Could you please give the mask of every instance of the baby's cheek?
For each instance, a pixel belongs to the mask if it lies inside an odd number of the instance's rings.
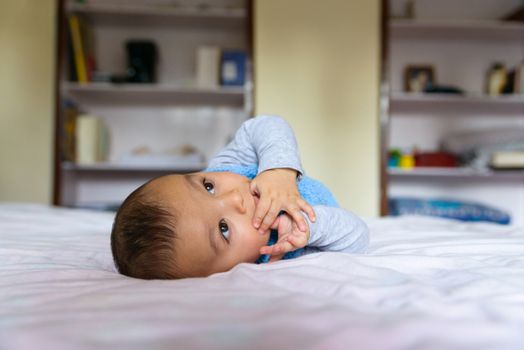
[[[257,232],[250,236],[244,246],[245,247],[246,259],[248,261],[257,260],[260,255],[260,248],[267,245],[268,239],[269,236],[265,235],[261,235],[261,234]]]

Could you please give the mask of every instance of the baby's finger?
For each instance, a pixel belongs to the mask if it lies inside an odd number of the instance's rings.
[[[273,229],[277,229],[279,225],[280,219],[279,221],[280,217],[281,216],[277,216],[273,223],[271,224],[270,228]]]
[[[301,210],[305,212],[311,221],[314,222],[316,221],[316,216],[313,207],[307,202],[304,199],[300,198],[297,202]]]
[[[276,201],[272,201],[271,205],[265,216],[262,221],[261,225],[258,232],[265,233],[267,229],[271,226],[277,217],[280,210],[280,206],[279,205]]]
[[[279,254],[287,253],[288,252],[294,250],[294,248],[292,244],[289,241],[285,240],[287,241],[278,242],[273,245],[272,254],[271,252],[272,255]]]
[[[284,241],[280,242],[278,242],[273,245],[269,246],[264,246],[259,249],[260,254],[265,255],[273,255],[285,253],[291,250],[292,249],[292,245],[288,243]],[[284,243],[287,243],[287,245],[284,245]]]
[[[253,219],[253,223],[254,227],[258,229],[260,226],[262,222],[262,220],[265,216],[271,205],[271,199],[267,199],[265,196],[261,196],[259,201],[256,207],[255,213]]]
[[[250,192],[254,195],[259,195],[258,187],[256,181],[257,180],[252,180],[250,184]]]
[[[287,240],[295,249],[304,247],[307,243],[305,235],[290,235],[287,239]]]
[[[267,254],[271,255],[271,254],[273,250],[273,246],[264,246],[260,248],[259,251],[261,255],[265,255]]]
[[[307,230],[307,224],[305,219],[300,210],[297,206],[287,206],[286,211],[292,218],[298,226],[298,227],[302,232],[306,232]]]

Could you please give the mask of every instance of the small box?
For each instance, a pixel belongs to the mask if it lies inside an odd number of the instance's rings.
[[[414,159],[415,157],[415,166],[420,167],[458,167],[458,161],[456,156],[450,153],[446,152],[420,152],[415,154]]]
[[[243,86],[245,82],[246,78],[246,53],[242,51],[228,50],[222,51],[221,62],[221,73],[220,78],[221,85],[226,86]]]
[[[196,76],[196,83],[199,88],[214,88],[218,87],[219,74],[220,54],[220,48],[215,46],[202,46],[197,49]]]

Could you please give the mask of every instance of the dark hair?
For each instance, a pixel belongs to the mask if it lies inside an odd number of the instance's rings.
[[[175,216],[159,203],[151,199],[147,194],[145,190],[147,183],[134,190],[124,201],[117,212],[113,225],[111,235],[111,246],[114,262],[119,272],[124,275],[137,278],[148,279],[171,279],[176,278],[175,243],[176,236],[174,228]]]

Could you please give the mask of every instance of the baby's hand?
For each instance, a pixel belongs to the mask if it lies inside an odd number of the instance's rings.
[[[309,226],[306,224],[307,229],[304,231],[299,230],[297,223],[287,214],[282,214],[276,219],[271,228],[278,230],[278,240],[273,246],[264,246],[260,248],[260,254],[270,254],[272,256],[270,261],[278,260],[283,254],[306,246],[309,240],[310,234]]]
[[[297,172],[292,169],[282,168],[266,170],[253,179],[251,183],[251,192],[259,196],[260,200],[257,205],[253,220],[253,224],[261,233],[265,233],[274,222],[281,210],[283,210],[292,217],[302,232],[307,231],[307,224],[301,213],[302,210],[306,213],[311,221],[315,221],[315,215],[313,209],[300,195],[297,188],[296,179]]]

